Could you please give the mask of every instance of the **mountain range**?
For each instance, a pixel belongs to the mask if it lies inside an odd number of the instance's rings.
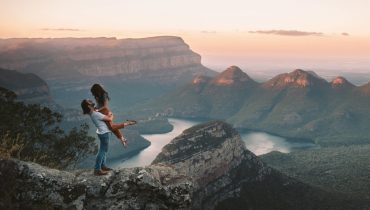
[[[156,77],[166,76],[161,71],[165,69],[171,69],[168,76],[179,75],[186,72],[205,72],[208,70],[200,64],[201,56],[190,50],[188,45],[179,37],[162,36],[160,37],[154,37],[138,39],[94,38],[63,38],[43,39],[39,38],[31,39],[4,39],[0,40],[0,45],[2,48],[0,51],[0,66],[9,69],[15,69],[24,72],[32,72],[47,80],[58,79],[67,79],[91,77],[103,77],[121,75],[125,75],[127,79],[154,73]]]
[[[298,69],[291,72],[278,75],[265,82],[259,83],[252,79],[238,67],[232,66],[214,77],[200,76],[195,77],[192,82],[162,97],[134,110],[143,114],[152,114],[185,118],[198,118],[225,119],[239,129],[261,130],[286,137],[300,139],[311,139],[323,146],[327,144],[334,145],[343,145],[369,143],[370,109],[370,83],[360,86],[355,86],[343,77],[337,77],[329,82],[310,71]]]

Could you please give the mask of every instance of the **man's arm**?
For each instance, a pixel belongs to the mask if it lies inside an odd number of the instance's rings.
[[[104,115],[103,119],[101,120],[106,121],[113,121],[113,115],[110,111],[108,115]]]
[[[107,115],[105,115],[99,112],[94,111],[94,112],[97,116],[97,119],[103,121],[113,121],[113,114],[111,112]]]

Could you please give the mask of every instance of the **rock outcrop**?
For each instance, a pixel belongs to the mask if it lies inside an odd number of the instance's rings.
[[[132,168],[116,170],[107,175],[102,177],[94,176],[91,170],[87,171],[69,172],[46,168],[34,163],[24,162],[16,160],[0,160],[1,196],[0,208],[19,209],[95,209],[93,210],[104,209],[181,209],[190,206],[190,196],[192,185],[188,178],[181,175],[172,168],[164,166],[151,166],[144,168]]]
[[[161,164],[170,165],[182,174],[192,178],[194,185],[194,191],[192,205],[192,209],[214,209],[220,201],[239,195],[240,189],[239,181],[246,180],[259,180],[272,171],[267,167],[252,153],[246,149],[239,135],[231,126],[220,121],[215,121],[209,123],[194,127],[184,131],[183,134],[177,137],[170,143],[164,147],[162,151],[153,162],[153,164]],[[249,172],[239,180],[235,180],[235,176],[234,172],[241,168]]]
[[[27,209],[53,208],[58,209],[222,209],[318,209],[356,209],[362,207],[340,197],[314,188],[283,175],[268,167],[253,154],[245,148],[237,132],[229,125],[220,121],[215,121],[193,127],[185,131],[164,148],[151,165],[146,167],[130,168],[115,170],[106,176],[100,177],[94,176],[91,170],[69,172],[46,168],[34,163],[23,162],[18,160],[0,160],[0,183],[1,191],[0,208]]]

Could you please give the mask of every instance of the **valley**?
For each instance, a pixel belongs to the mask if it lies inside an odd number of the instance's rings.
[[[108,160],[116,170],[110,183],[127,175],[142,177],[142,173],[154,180],[159,179],[161,184],[167,185],[166,179],[178,179],[193,184],[191,190],[198,197],[193,197],[192,208],[237,209],[241,205],[260,208],[293,209],[305,202],[307,209],[325,206],[329,209],[352,208],[367,209],[369,200],[367,171],[368,149],[370,142],[370,83],[366,83],[366,74],[348,74],[327,80],[328,75],[319,75],[312,71],[299,69],[277,75],[266,80],[254,79],[237,66],[231,66],[219,73],[211,70],[201,64],[201,56],[191,50],[181,38],[165,36],[140,39],[91,38],[75,39],[33,39],[1,40],[0,61],[0,86],[13,91],[18,95],[18,100],[28,104],[37,103],[57,111],[63,115],[62,128],[68,130],[85,122],[90,125],[89,134],[96,139],[95,128],[87,117],[82,115],[79,104],[82,99],[91,98],[90,88],[93,83],[102,84],[111,98],[109,105],[115,115],[115,122],[133,118],[138,121],[137,125],[125,128],[123,132],[129,141],[129,147],[125,150],[119,141],[112,137]],[[94,163],[95,155],[90,155],[76,165],[80,173],[58,172],[69,177],[82,175],[91,178],[83,171],[88,171]],[[2,162],[4,167],[30,164],[18,162]],[[190,205],[185,201],[181,200],[167,205]],[[31,164],[27,166],[35,170],[50,171]],[[267,202],[263,199],[265,192],[270,192]],[[203,185],[211,190],[207,192],[200,190]],[[293,196],[298,201],[290,203]],[[148,196],[159,202],[163,200]],[[235,192],[239,196],[229,196]],[[228,158],[223,160],[220,156]]]

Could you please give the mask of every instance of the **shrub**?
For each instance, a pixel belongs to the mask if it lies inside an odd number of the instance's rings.
[[[53,111],[48,108],[35,104],[29,105],[15,101],[16,97],[15,93],[4,88],[0,88],[0,158],[8,158],[12,157],[27,161],[33,161],[50,167],[59,168],[65,168],[74,164],[79,160],[90,154],[95,152],[97,148],[93,137],[88,136],[88,124],[83,124],[78,128],[74,128],[66,134],[59,126],[62,116],[58,113]]]

